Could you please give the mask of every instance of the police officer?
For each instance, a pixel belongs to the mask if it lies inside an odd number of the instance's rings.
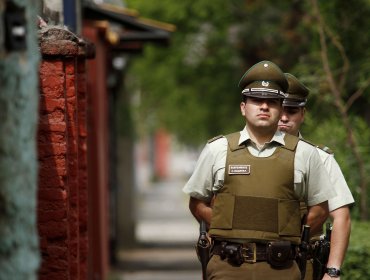
[[[348,245],[351,228],[350,210],[348,206],[355,202],[339,166],[329,148],[316,146],[322,161],[329,175],[331,181],[331,185],[335,188],[337,195],[336,197],[328,201],[330,214],[333,224],[333,228],[331,236],[331,245],[329,258],[327,266],[329,270],[330,275],[326,274],[323,279],[329,279],[332,277],[340,278],[340,268],[343,262]],[[301,125],[304,121],[307,98],[309,94],[309,89],[294,76],[288,73],[285,73],[289,86],[286,97],[283,102],[283,113],[279,122],[279,130],[283,131],[290,134],[302,137],[299,131]],[[310,262],[307,267],[306,279],[312,279],[312,265]]]
[[[270,61],[261,61],[253,66],[244,74],[239,83],[243,98],[239,106],[246,125],[242,131],[223,136],[216,137],[208,141],[201,154],[191,177],[182,190],[190,196],[189,208],[197,220],[205,220],[209,225],[209,233],[213,242],[212,256],[207,267],[207,279],[300,279],[300,272],[294,259],[297,246],[300,242],[301,222],[299,208],[299,201],[304,200],[308,206],[306,223],[311,226],[312,232],[319,231],[328,215],[327,200],[335,196],[335,192],[330,186],[330,180],[315,148],[296,137],[277,130],[282,111],[282,101],[288,86],[287,80],[279,67]]]

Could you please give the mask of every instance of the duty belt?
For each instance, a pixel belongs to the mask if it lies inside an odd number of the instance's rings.
[[[214,240],[212,252],[213,254],[218,255],[223,259],[228,258],[230,261],[240,265],[245,262],[246,263],[254,263],[262,261],[266,261],[270,262],[272,258],[279,263],[279,257],[284,262],[295,259],[297,246],[293,245],[290,245],[290,242],[280,242],[258,243],[237,243],[219,240]],[[276,247],[276,243],[284,243],[284,247]]]

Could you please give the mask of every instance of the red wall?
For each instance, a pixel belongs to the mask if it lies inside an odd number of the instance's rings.
[[[89,261],[89,279],[107,279],[109,266],[109,228],[108,171],[109,156],[108,145],[109,134],[108,113],[107,71],[107,58],[108,48],[105,43],[106,41],[106,29],[95,26],[93,22],[85,22],[83,30],[83,37],[87,39],[95,45],[95,58],[87,63],[88,121],[88,143],[89,147],[88,152],[88,170],[89,192],[89,244],[90,248]]]
[[[43,57],[40,66],[40,109],[38,136],[38,150],[40,167],[39,172],[38,211],[38,225],[42,258],[42,262],[39,274],[39,279],[87,279],[88,234],[87,229],[87,192],[86,103],[85,64],[85,58],[76,38],[66,34],[68,40],[63,40],[63,31],[58,30],[61,41],[50,38],[50,33],[45,33],[40,41],[41,51]]]

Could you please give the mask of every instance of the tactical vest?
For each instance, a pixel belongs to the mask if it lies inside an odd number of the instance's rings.
[[[247,239],[264,241],[279,240],[287,240],[299,245],[301,227],[300,204],[294,192],[294,159],[296,146],[299,140],[297,137],[286,134],[285,139],[285,146],[278,147],[270,157],[256,157],[250,154],[245,145],[238,145],[240,134],[234,133],[226,136],[228,143],[228,147],[225,170],[224,185],[216,196],[209,233],[213,237],[229,239]]]

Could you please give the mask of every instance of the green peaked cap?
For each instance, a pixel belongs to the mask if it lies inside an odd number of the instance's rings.
[[[289,73],[285,73],[286,78],[289,86],[287,91],[287,95],[283,102],[283,106],[294,107],[303,107],[306,105],[308,94],[309,96],[309,89],[302,83],[293,75]]]
[[[262,98],[285,98],[288,87],[288,83],[285,76],[283,72],[277,65],[270,61],[262,61],[257,63],[248,69],[245,73],[240,80],[238,85],[242,90],[242,95]]]

